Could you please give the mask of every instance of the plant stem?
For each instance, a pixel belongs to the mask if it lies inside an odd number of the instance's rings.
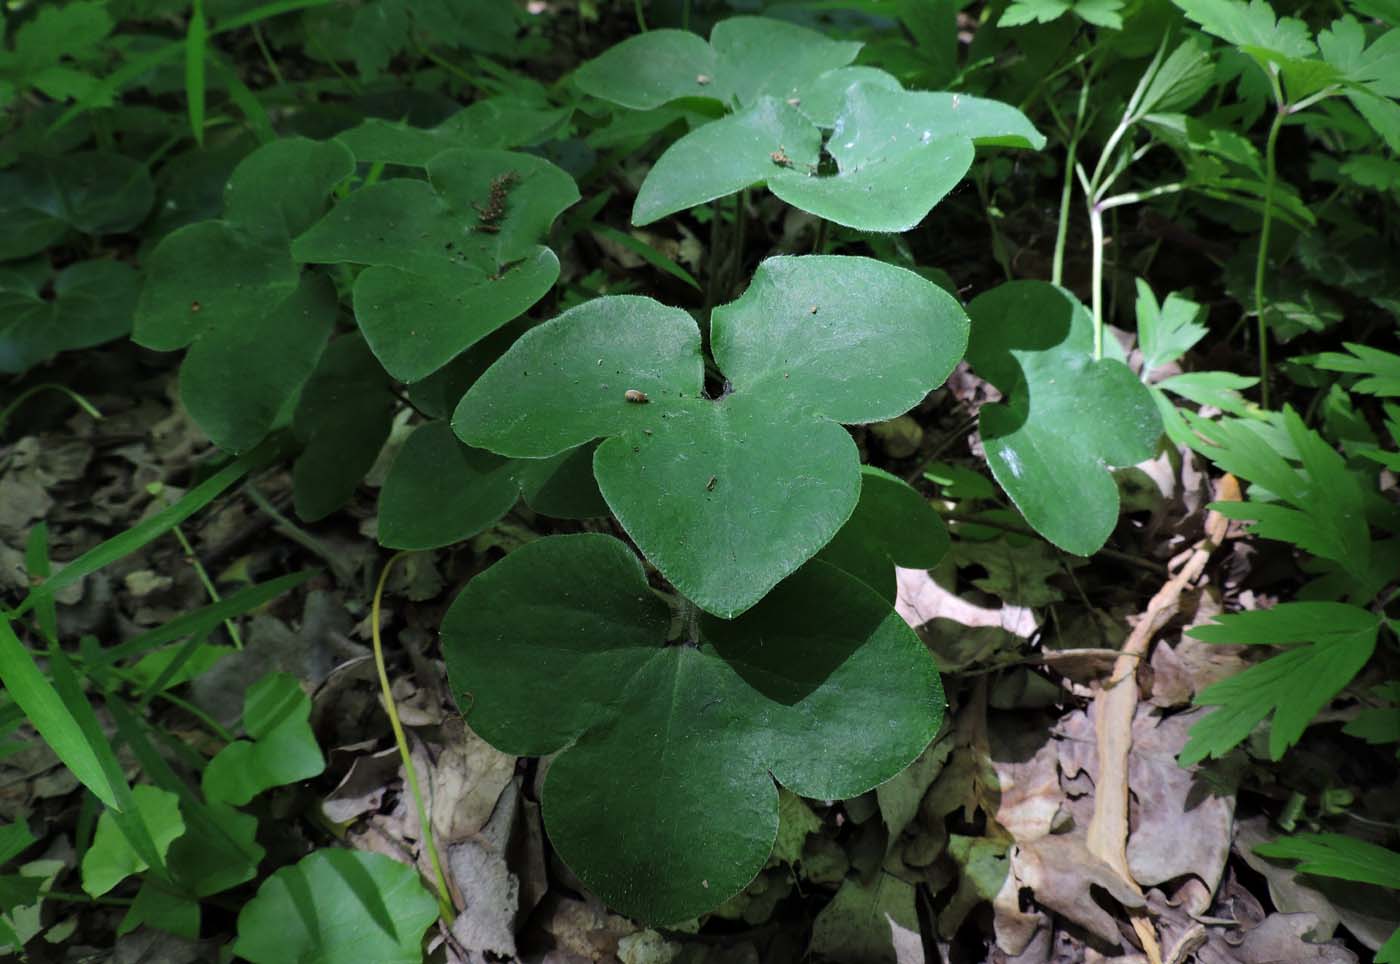
[[[455,918],[455,909],[451,901],[449,889],[435,842],[430,817],[424,806],[416,771],[393,697],[384,658],[380,627],[382,598],[387,579],[396,563],[408,553],[400,552],[391,557],[382,570],[372,599],[371,626],[374,657],[380,683],[385,710],[388,716],[415,805],[424,844],[429,856],[436,878],[437,901],[441,918],[449,927]]]
[[[1081,84],[1073,131],[1069,141],[1065,165],[1064,180],[1062,188],[1055,246],[1052,261],[1051,282],[1056,285],[1062,284],[1064,259],[1067,240],[1068,226],[1073,189],[1073,182],[1079,144],[1081,137],[1089,86],[1087,79]]]
[[[218,603],[222,598],[205,568],[199,559],[192,545],[177,524],[172,531],[182,548],[186,559],[194,569],[207,594],[213,603]],[[241,636],[232,618],[224,620],[225,627],[236,649],[241,651],[244,647]]]
[[[1097,203],[1090,201],[1089,214],[1091,232],[1092,302],[1094,359],[1099,361],[1103,356],[1103,322],[1102,299],[1103,251],[1104,239],[1102,209]]]
[[[1277,139],[1282,126],[1291,111],[1287,104],[1280,103],[1270,128],[1266,144],[1266,175],[1264,197],[1264,209],[1256,265],[1254,284],[1254,297],[1257,326],[1261,407],[1267,409],[1269,405],[1268,329],[1265,315],[1264,284],[1270,235],[1272,226],[1273,200],[1276,176]]]
[[[643,0],[634,0],[634,7],[635,15],[639,30],[642,32],[647,32],[648,28],[643,11]]]
[[[54,391],[66,395],[83,411],[96,419],[102,419],[101,412],[81,395],[61,384],[49,382],[36,385],[24,391],[0,411],[0,434],[2,434],[10,417],[25,402],[32,397],[44,391]]]

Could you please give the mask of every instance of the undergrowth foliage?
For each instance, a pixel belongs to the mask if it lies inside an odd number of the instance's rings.
[[[247,690],[241,722],[188,780],[144,706],[183,681],[210,633],[310,578],[299,573],[248,587],[128,640],[59,638],[56,594],[173,529],[253,471],[290,463],[296,515],[311,524],[343,508],[387,450],[375,531],[384,548],[417,552],[464,545],[524,503],[536,532],[461,588],[440,626],[451,691],[470,728],[503,752],[553,757],[543,788],[543,822],[553,848],[583,884],[618,911],[661,926],[701,917],[743,890],[771,859],[783,792],[836,801],[868,792],[915,761],[944,724],[943,668],[895,610],[895,565],[924,569],[1010,525],[1025,553],[1094,557],[1126,527],[1118,469],[1191,451],[1247,484],[1246,499],[1212,506],[1306,574],[1295,598],[1189,630],[1202,642],[1260,647],[1258,663],[1206,689],[1181,765],[1227,756],[1256,740],[1278,761],[1344,690],[1364,700],[1345,733],[1377,745],[1398,740],[1391,611],[1399,569],[1400,355],[1359,342],[1270,363],[1268,349],[1306,343],[1335,323],[1324,282],[1343,285],[1394,329],[1400,277],[1385,259],[1400,182],[1400,9],[1366,0],[1318,30],[1257,0],[1182,0],[1149,16],[1121,0],[991,3],[962,55],[950,5],[894,4],[908,39],[871,42],[772,16],[718,16],[710,30],[648,29],[615,43],[552,85],[504,65],[549,48],[521,10],[507,2],[75,0],[6,5],[0,100],[11,111],[0,150],[0,371],[16,379],[0,410],[0,433],[14,433],[53,385],[41,372],[56,356],[123,339],[177,360],[180,403],[225,459],[176,501],[60,568],[49,559],[46,528],[33,529],[25,561],[33,589],[0,619],[1,720],[32,725],[90,794],[94,828],[81,861],[81,888],[94,899],[140,877],[121,926],[198,936],[209,897],[241,894],[234,953],[252,961],[417,960],[426,929],[453,914],[453,894],[387,857],[326,847],[275,869],[260,841],[257,799],[325,769],[297,679],[273,672]],[[1221,259],[1258,374],[1188,369],[1188,354],[1221,322],[1190,289],[1160,294],[1136,277],[1136,350],[1110,330],[1117,299],[1104,256],[1122,209],[1186,204],[1258,241]],[[1000,393],[971,423],[995,485],[938,475],[937,450],[891,472],[862,462],[866,440],[920,407],[961,367]],[[909,241],[962,183],[982,200],[1003,279],[958,288]],[[1348,879],[1400,887],[1394,852],[1331,832],[1278,840],[1257,852]],[[1028,271],[1011,252],[995,196],[1038,174],[1060,201],[1048,271]],[[635,194],[618,199],[632,225],[701,224],[712,233],[700,280],[673,256],[603,221],[616,192],[602,175],[625,163]],[[560,259],[589,226],[657,271],[654,278],[578,279]],[[812,226],[801,247],[747,261],[744,236],[758,203]],[[1310,164],[1335,191],[1319,204],[1289,183],[1277,142],[1299,130],[1323,145]],[[45,899],[41,877],[2,877],[0,943],[19,949],[32,937],[13,912]],[[1065,281],[1075,196],[1089,228],[1088,278]],[[0,856],[13,859],[35,841],[23,820],[0,830]],[[1383,225],[1359,216],[1379,195],[1392,205]]]

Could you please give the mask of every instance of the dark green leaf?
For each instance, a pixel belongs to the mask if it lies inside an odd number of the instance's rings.
[[[938,514],[918,492],[897,477],[871,466],[861,468],[861,490],[856,509],[832,540],[816,557],[856,577],[877,591],[893,606],[896,597],[895,566],[923,569],[933,568],[947,552],[950,542],[946,527]]]
[[[736,620],[702,619],[700,640],[665,646],[668,608],[651,594],[638,561],[623,544],[606,536],[589,534],[541,539],[517,550],[469,584],[447,615],[442,632],[453,689],[474,730],[508,753],[541,754],[562,750],[550,767],[543,798],[546,827],[560,855],[590,888],[618,910],[654,923],[672,922],[704,912],[743,889],[766,862],[779,828],[776,779],[797,794],[824,799],[851,797],[892,776],[916,757],[937,731],[944,701],[931,658],[916,636],[875,592],[831,566],[814,562],[777,587],[769,598]],[[548,715],[529,710],[543,700],[553,708]]]
[[[711,334],[715,360],[734,390],[717,400],[703,398],[699,331],[687,313],[646,299],[618,296],[587,303],[527,332],[469,391],[454,416],[454,429],[467,443],[512,457],[543,458],[604,436],[593,465],[604,499],[644,553],[681,592],[708,611],[727,616],[740,613],[827,543],[854,510],[860,487],[856,449],[838,423],[874,422],[901,414],[942,381],[961,355],[966,321],[955,299],[915,274],[868,259],[813,256],[770,259],[761,265],[744,297],[714,311]]]

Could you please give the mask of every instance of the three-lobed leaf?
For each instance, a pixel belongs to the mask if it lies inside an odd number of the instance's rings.
[[[458,149],[436,155],[427,164],[428,181],[406,178],[383,180],[353,193],[293,241],[291,252],[300,262],[364,265],[352,287],[355,315],[368,344],[390,375],[408,383],[424,378],[533,305],[551,288],[559,273],[558,257],[537,242],[560,212],[578,200],[577,186],[565,172],[542,158],[496,150]]]
[[[1108,467],[1132,465],[1149,458],[1163,427],[1150,393],[1122,362],[1114,358],[1093,359],[1092,322],[1086,309],[1066,290],[1043,282],[1020,281],[1004,284],[975,298],[967,308],[973,324],[967,359],[980,375],[1004,393],[1004,401],[982,407],[978,425],[993,475],[1031,525],[1050,542],[1073,554],[1088,556],[1102,547],[1119,519],[1119,493]]]
[[[557,751],[542,792],[545,826],[558,852],[579,878],[614,908],[653,923],[673,922],[705,912],[742,890],[764,866],[779,830],[777,781],[800,795],[829,799],[854,796],[891,777],[920,753],[938,729],[944,701],[932,659],[913,633],[874,590],[829,565],[814,561],[778,586],[768,598],[735,620],[701,619],[700,638],[665,643],[671,612],[649,589],[639,561],[621,542],[601,534],[541,538],[516,551],[469,583],[450,609],[443,625],[444,648],[454,694],[475,731],[506,752],[533,756]]]
[[[711,334],[713,357],[730,388],[718,399],[704,397],[700,333],[689,314],[641,297],[620,296],[595,299],[525,333],[469,390],[454,414],[453,428],[466,443],[514,458],[545,458],[603,436],[592,464],[603,498],[642,552],[684,595],[709,612],[728,617],[742,612],[829,542],[856,506],[860,487],[858,450],[840,425],[889,419],[907,410],[946,378],[965,348],[966,317],[953,297],[912,272],[860,257],[776,257],[761,264],[743,297],[713,312]]]

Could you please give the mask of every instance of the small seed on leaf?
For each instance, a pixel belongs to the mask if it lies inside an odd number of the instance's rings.
[[[712,475],[709,479],[706,485],[706,491],[713,491],[717,483],[717,476]]]
[[[696,83],[700,85],[708,85],[712,79],[709,75],[703,74],[696,75]]]
[[[625,400],[630,403],[639,404],[644,404],[649,403],[650,399],[644,392],[634,389],[627,389],[624,394]]]
[[[190,308],[191,312],[199,312],[201,309],[201,303],[196,300],[191,302]]]

